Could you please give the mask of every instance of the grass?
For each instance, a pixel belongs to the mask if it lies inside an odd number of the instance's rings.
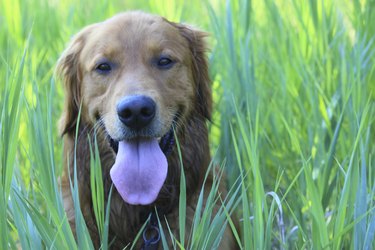
[[[162,231],[162,246],[170,237],[174,240],[176,248],[209,249],[218,245],[222,232],[222,226],[226,223],[234,229],[240,246],[244,249],[375,249],[375,223],[375,37],[375,0],[303,0],[290,0],[188,1],[93,1],[2,0],[0,4],[0,76],[2,80],[0,102],[0,248],[39,249],[43,248],[72,249],[93,248],[85,224],[79,223],[79,241],[75,242],[64,211],[57,179],[62,170],[62,141],[57,132],[57,121],[62,108],[63,98],[62,86],[53,79],[54,65],[70,37],[85,25],[102,20],[122,10],[140,9],[162,15],[172,20],[192,23],[210,32],[209,42],[212,48],[209,57],[215,104],[215,112],[210,128],[211,147],[215,159],[225,170],[231,194],[223,201],[217,199],[214,186],[207,208],[203,208],[200,198],[190,238],[184,238],[184,226],[178,236]],[[91,183],[96,200],[95,213],[102,236],[102,248],[107,250],[108,209],[103,201],[98,158],[93,157]],[[185,224],[184,190],[181,189],[180,225]],[[210,205],[222,201],[222,208],[216,218],[211,215]],[[93,140],[92,155],[97,157],[97,149]],[[232,213],[236,214],[233,221],[228,217]]]

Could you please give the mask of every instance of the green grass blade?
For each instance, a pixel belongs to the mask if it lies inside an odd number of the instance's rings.
[[[360,180],[358,184],[357,192],[354,210],[354,220],[356,220],[364,214],[366,213],[367,209],[367,187],[366,164],[366,160],[364,156],[364,147],[362,143],[360,148],[361,156],[361,165]],[[356,224],[354,228],[353,235],[353,244],[355,249],[364,249],[364,240],[366,232],[366,218],[364,218]]]
[[[93,242],[92,242],[80,207],[79,192],[79,184],[77,174],[77,151],[78,134],[80,124],[81,110],[81,106],[79,112],[77,119],[77,122],[75,134],[74,151],[73,158],[74,156],[73,167],[73,180],[70,180],[70,184],[71,188],[73,202],[74,204],[75,220],[76,232],[78,243],[78,248],[85,249],[94,249]],[[70,166],[67,167],[70,169]],[[69,176],[71,176],[69,172]]]
[[[313,181],[311,171],[309,167],[305,167],[305,175],[308,193],[311,200],[311,215],[313,219],[312,226],[312,239],[314,248],[324,248],[330,244],[327,228],[325,224],[324,209],[322,206],[321,201],[318,190]]]
[[[104,216],[105,218],[104,211],[104,192],[103,188],[102,169],[100,160],[100,156],[98,147],[96,134],[94,140],[94,145],[92,145],[91,138],[88,138],[89,142],[90,154],[90,177],[91,193],[94,213],[99,233],[102,237],[104,229]]]
[[[179,206],[179,232],[180,242],[181,246],[185,246],[185,233],[186,213],[186,182],[185,178],[184,169],[182,158],[182,154],[177,135],[176,134],[174,130],[174,138],[176,138],[176,143],[179,157],[180,161],[180,170],[181,174],[180,179],[180,185]]]

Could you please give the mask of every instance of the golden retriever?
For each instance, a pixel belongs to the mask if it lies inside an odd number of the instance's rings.
[[[58,61],[57,72],[62,77],[65,87],[65,104],[60,123],[60,129],[64,139],[65,173],[61,181],[65,209],[73,230],[75,226],[74,210],[69,181],[74,171],[74,145],[77,130],[76,164],[81,209],[91,236],[95,244],[99,246],[99,235],[93,210],[90,186],[90,154],[89,139],[97,138],[101,162],[105,195],[107,196],[113,182],[115,188],[111,199],[109,233],[113,248],[121,248],[131,243],[156,206],[162,218],[166,218],[172,231],[178,236],[178,212],[180,181],[180,160],[175,143],[176,135],[182,152],[182,161],[186,178],[187,208],[187,227],[185,231],[189,234],[199,193],[210,160],[207,123],[210,118],[212,101],[206,56],[205,33],[182,24],[173,23],[161,17],[140,12],[127,12],[115,16],[103,22],[90,25],[78,33]],[[230,230],[227,229],[220,248],[232,248],[234,242]],[[208,177],[206,190],[210,189],[212,177]],[[164,232],[169,232],[165,226]]]

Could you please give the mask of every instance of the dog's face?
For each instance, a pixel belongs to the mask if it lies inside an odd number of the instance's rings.
[[[110,136],[116,140],[129,139],[135,137],[159,137],[164,135],[170,128],[174,119],[178,116],[183,117],[194,109],[202,116],[209,118],[211,109],[210,90],[208,84],[207,67],[204,55],[205,46],[202,39],[205,34],[182,25],[171,23],[160,17],[138,12],[131,12],[116,16],[104,22],[88,26],[78,34],[60,59],[58,66],[59,70],[65,78],[67,91],[67,112],[79,108],[82,101],[82,117],[88,121],[94,123],[99,119],[103,121],[106,129]],[[143,116],[137,117],[144,122],[132,124],[131,118],[127,125],[122,116],[127,113],[125,103],[130,97],[135,102],[150,102],[146,107],[146,111],[151,112],[152,119]],[[65,117],[62,122],[63,133],[68,131],[73,118]]]
[[[183,123],[192,115],[209,118],[211,110],[211,98],[203,38],[205,34],[182,25],[169,22],[160,17],[138,12],[131,12],[118,15],[104,22],[89,26],[76,35],[71,44],[60,59],[58,66],[58,70],[64,78],[66,90],[66,103],[61,125],[63,134],[74,131],[80,106],[82,122],[94,126],[99,123],[103,125],[108,136],[113,140],[120,143],[120,151],[128,156],[125,160],[133,159],[132,155],[136,154],[132,148],[139,148],[140,154],[144,154],[148,148],[154,158],[148,156],[144,159],[148,161],[153,160],[162,166],[164,161],[153,145],[170,132],[175,123]],[[133,175],[128,178],[142,178]],[[138,201],[132,203],[148,203]],[[126,154],[132,151],[131,156]],[[143,186],[137,189],[142,190]],[[150,180],[141,180],[146,182]]]
[[[191,69],[192,64],[188,43],[178,32],[177,28],[166,22],[160,17],[143,16],[138,14],[136,18],[128,15],[116,17],[91,28],[86,38],[86,44],[83,49],[80,59],[83,72],[82,87],[83,107],[87,108],[89,118],[93,123],[100,116],[109,135],[116,141],[138,137],[161,137],[168,132],[175,117],[179,114],[190,111],[194,98],[194,82]]]
[[[79,59],[81,64],[82,76],[81,88],[83,107],[87,108],[87,112],[83,112],[93,122],[100,118],[112,139],[119,141],[136,137],[160,137],[168,132],[172,124],[173,119],[181,112],[189,112],[189,104],[193,102],[194,96],[194,82],[192,76],[189,48],[186,40],[178,34],[178,29],[159,17],[142,16],[138,12],[137,17],[131,15],[117,16],[105,22],[89,27],[85,32],[86,43],[83,48]]]

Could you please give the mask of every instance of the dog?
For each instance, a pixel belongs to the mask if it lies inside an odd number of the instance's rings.
[[[93,210],[90,183],[90,144],[96,139],[99,151],[106,202],[110,188],[114,185],[110,206],[109,229],[109,241],[114,249],[120,249],[132,243],[143,225],[156,208],[161,218],[166,218],[171,231],[178,236],[178,211],[181,168],[182,164],[186,180],[186,230],[189,234],[198,197],[210,160],[207,123],[210,119],[212,110],[212,96],[206,55],[205,33],[187,25],[171,22],[162,17],[137,11],[132,11],[119,14],[103,22],[90,25],[75,35],[57,63],[57,72],[65,86],[65,102],[60,123],[60,132],[64,139],[64,173],[61,179],[61,183],[64,206],[73,231],[75,227],[74,208],[70,185],[76,163],[79,195],[81,210],[91,237],[96,246],[100,246],[100,238]],[[220,249],[233,249],[234,241],[230,230],[226,229]],[[208,191],[212,183],[212,174],[210,174],[205,184]],[[178,143],[182,154],[182,161],[176,148]],[[225,196],[225,188],[221,186],[220,191]],[[164,231],[168,232],[164,222]],[[141,247],[141,241],[136,247]]]

